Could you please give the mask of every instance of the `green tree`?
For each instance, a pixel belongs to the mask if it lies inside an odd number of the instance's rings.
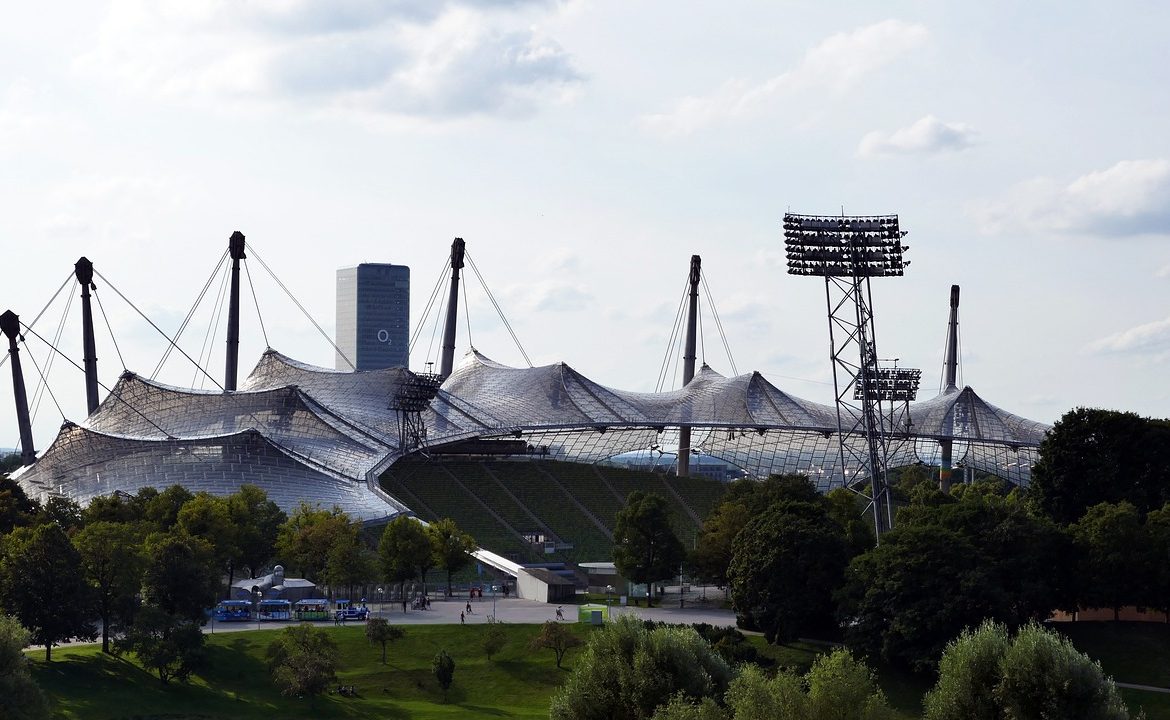
[[[430,536],[424,526],[414,518],[403,515],[399,515],[389,522],[382,533],[379,544],[379,557],[384,575],[389,582],[404,582],[419,577],[425,582],[425,569],[430,567],[434,561],[434,550]]]
[[[1142,516],[1170,501],[1170,420],[1153,420],[1128,412],[1078,408],[1065,414],[1046,435],[1040,446],[1038,459],[1034,466],[1029,489],[1045,512],[1062,525],[1078,521],[1087,509],[1101,503],[1131,502]]]
[[[142,594],[145,604],[153,606],[170,615],[201,624],[204,619],[204,611],[215,603],[219,582],[217,565],[210,546],[202,539],[179,534],[156,534],[146,538],[144,553],[146,559],[143,580]]]
[[[17,528],[4,539],[0,561],[0,605],[10,610],[30,632],[34,643],[45,646],[46,661],[50,661],[52,648],[60,642],[71,639],[92,639],[95,635],[91,621],[92,606],[90,590],[85,581],[81,558],[63,529],[54,522],[31,527]]]
[[[875,546],[875,538],[871,523],[864,518],[865,504],[863,497],[843,487],[838,487],[825,495],[828,515],[841,526],[852,557],[867,551]],[[915,487],[933,488],[931,484],[920,484]]]
[[[379,643],[381,647],[381,663],[386,665],[386,653],[387,645],[405,636],[404,628],[389,624],[384,618],[371,618],[366,622],[365,634],[370,643]]]
[[[180,485],[175,484],[160,492],[152,488],[145,488],[136,495],[143,508],[143,517],[154,532],[169,532],[176,526],[179,513],[184,504],[195,497],[190,491]]]
[[[432,542],[435,565],[447,573],[447,596],[452,594],[452,574],[469,565],[472,559],[471,553],[476,549],[476,544],[472,536],[458,528],[454,521],[449,518],[444,518],[426,527]]]
[[[340,530],[334,535],[327,555],[323,577],[331,588],[346,588],[348,594],[352,596],[353,588],[368,582],[377,574],[377,558],[374,552],[367,547],[360,533],[361,525],[359,521],[347,525],[344,530]]]
[[[977,630],[964,629],[958,637],[949,642],[939,662],[937,683],[923,698],[925,720],[966,720],[973,717],[982,720],[1002,720],[1003,712],[995,696],[995,688],[1000,678],[1000,663],[1012,640],[1005,625],[986,620]]]
[[[939,666],[939,677],[935,686],[924,698],[925,720],[965,720],[969,718],[992,720],[1023,718],[1057,718],[1073,720],[1124,720],[1129,717],[1112,681],[1105,676],[1099,664],[1077,651],[1068,640],[1035,624],[1024,625],[1013,640],[1003,625],[987,622],[976,630],[964,632],[948,645]]]
[[[443,691],[445,701],[447,696],[447,692],[453,682],[455,663],[445,650],[441,649],[436,655],[432,662],[432,672]]]
[[[157,606],[147,605],[137,612],[133,623],[123,637],[115,641],[114,646],[118,653],[128,652],[136,656],[145,669],[157,673],[162,684],[166,685],[173,679],[184,681],[205,665],[206,659],[203,634],[198,622],[164,610]]]
[[[625,508],[618,512],[615,522],[613,558],[619,573],[635,583],[645,583],[647,588],[647,606],[652,604],[652,584],[675,573],[685,556],[685,550],[671,528],[665,498],[656,494],[636,491],[629,494]]]
[[[83,525],[82,511],[79,504],[70,498],[55,496],[49,498],[40,508],[32,521],[37,524],[45,524],[49,523],[56,524],[70,536]]]
[[[328,554],[337,535],[349,532],[350,519],[336,506],[328,511],[303,502],[280,527],[277,534],[276,547],[277,556],[285,561],[285,565],[295,569],[310,580],[323,581],[323,575],[328,562]]]
[[[732,560],[732,543],[736,536],[751,519],[753,513],[744,502],[721,502],[704,521],[696,542],[696,547],[691,554],[690,563],[699,578],[720,587],[726,587],[729,583],[727,574]]]
[[[542,626],[538,634],[531,639],[530,648],[535,651],[542,649],[549,649],[554,652],[556,659],[556,666],[561,669],[564,656],[568,650],[583,644],[582,640],[565,625],[552,621],[546,621]]]
[[[493,623],[488,626],[483,635],[481,645],[485,655],[489,660],[504,648],[507,642],[507,634],[501,626],[497,623]]]
[[[230,589],[235,573],[235,565],[239,552],[237,544],[237,527],[233,522],[227,500],[204,492],[200,492],[182,505],[177,516],[177,527],[185,534],[203,540],[210,549],[218,570],[228,575],[227,586],[222,597],[230,599]]]
[[[1151,569],[1146,592],[1146,604],[1162,611],[1170,623],[1170,502],[1160,509],[1149,513],[1146,519],[1146,531],[1148,546],[1148,565]]]
[[[128,497],[123,494],[112,494],[92,498],[82,512],[82,520],[85,525],[97,522],[107,522],[119,524],[131,524],[141,522],[144,518],[144,506],[134,498]]]
[[[268,647],[267,654],[271,674],[274,682],[280,689],[283,695],[296,697],[309,696],[311,704],[336,678],[336,670],[339,658],[339,650],[333,638],[325,631],[309,625],[299,625],[284,629]]]
[[[817,658],[805,678],[808,689],[810,720],[885,720],[895,717],[888,707],[884,694],[877,686],[872,671],[862,662],[856,661],[848,651],[839,649]]]
[[[133,526],[101,520],[90,523],[74,536],[73,542],[79,553],[85,577],[94,591],[98,611],[102,624],[102,648],[105,653],[111,652],[109,639],[111,623],[117,614],[125,619],[141,586],[144,565],[138,536]]]
[[[864,663],[856,660],[845,650],[837,650],[818,658],[803,679],[791,671],[782,670],[770,679],[757,665],[744,665],[725,695],[727,711],[721,711],[710,696],[697,705],[678,695],[654,714],[654,720],[716,720],[721,717],[730,720],[892,720],[896,716],[889,707],[870,670]]]
[[[651,717],[657,708],[679,694],[687,701],[722,697],[732,677],[732,671],[726,663],[692,627],[658,627],[651,629],[636,617],[624,616],[593,633],[576,662],[568,679],[554,695],[550,707],[550,720],[584,720],[588,718],[605,718],[615,720],[638,720]]]
[[[1104,503],[1091,507],[1071,529],[1082,559],[1081,604],[1088,607],[1107,607],[1113,609],[1115,621],[1119,619],[1120,607],[1142,601],[1143,587],[1154,570],[1147,565],[1150,555],[1142,550],[1148,547],[1138,510],[1131,504],[1124,501],[1116,505]]]
[[[732,601],[743,627],[761,630],[769,643],[785,642],[804,634],[835,633],[832,594],[841,583],[850,555],[842,529],[819,504],[786,502],[774,505],[746,525],[736,536],[728,576],[730,580]]]
[[[236,529],[237,562],[240,567],[247,569],[251,577],[257,577],[260,570],[266,566],[274,555],[279,528],[287,521],[287,516],[266,494],[261,488],[250,484],[242,484],[238,491],[227,498],[230,518]]]
[[[50,717],[49,706],[46,698],[29,671],[28,660],[22,650],[30,643],[30,635],[14,617],[0,614],[0,717],[12,720],[43,720]]]
[[[7,534],[17,527],[30,524],[39,511],[39,504],[29,498],[17,483],[4,474],[0,476],[0,536]]]
[[[998,496],[975,494],[956,502],[938,505],[911,505],[899,510],[899,526],[882,537],[882,545],[854,559],[838,594],[840,618],[847,626],[846,639],[849,646],[868,655],[926,671],[931,669],[948,641],[965,628],[991,618],[1012,627],[1047,617],[1054,608],[1074,608],[1076,568],[1070,537],[1049,520],[1030,514],[1026,505]]]

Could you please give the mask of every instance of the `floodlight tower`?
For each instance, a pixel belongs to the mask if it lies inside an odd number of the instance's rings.
[[[784,230],[789,274],[824,277],[830,336],[830,355],[833,371],[840,448],[839,455],[846,488],[868,475],[875,530],[878,537],[892,526],[892,511],[885,473],[889,439],[887,423],[881,409],[881,375],[876,346],[870,277],[900,277],[910,262],[903,260],[903,236],[897,216],[814,216],[785,213]],[[852,441],[859,437],[865,441],[859,444]]]

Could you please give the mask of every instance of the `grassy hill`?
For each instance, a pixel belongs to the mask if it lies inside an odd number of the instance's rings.
[[[188,683],[165,686],[130,660],[103,656],[98,646],[67,647],[55,651],[53,663],[44,663],[39,652],[30,654],[36,679],[55,702],[55,718],[62,720],[247,720],[330,718],[416,718],[420,720],[447,718],[546,718],[550,696],[566,678],[579,650],[567,654],[564,671],[557,669],[551,652],[533,653],[526,647],[537,625],[502,625],[509,637],[506,647],[490,662],[479,649],[486,625],[429,625],[407,627],[407,637],[390,647],[387,666],[380,665],[380,649],[367,643],[361,627],[328,627],[341,648],[340,683],[357,687],[357,697],[322,696],[312,706],[308,701],[280,696],[269,679],[264,660],[265,649],[279,630],[220,633],[208,637],[211,667]],[[1170,682],[1170,626],[1134,623],[1087,623],[1059,627],[1119,681],[1167,686]],[[918,718],[921,698],[930,680],[879,668],[879,681],[902,719]],[[750,640],[779,665],[806,670],[825,646],[809,643],[767,647],[758,636]],[[1170,695],[1124,689],[1122,693],[1133,710],[1143,707],[1149,720],[1170,720]],[[456,662],[455,681],[445,700],[430,671],[430,662],[439,649],[446,649]],[[569,626],[584,638],[592,631],[588,626]]]

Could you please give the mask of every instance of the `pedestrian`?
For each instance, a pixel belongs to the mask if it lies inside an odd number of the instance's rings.
[[[473,613],[472,608],[470,601],[469,600],[466,604],[466,612],[467,614],[471,614]]]
[[[461,624],[465,624],[465,614],[462,610],[460,614]]]
[[[404,597],[402,601],[402,606],[404,614],[408,613],[407,612],[407,601]]]

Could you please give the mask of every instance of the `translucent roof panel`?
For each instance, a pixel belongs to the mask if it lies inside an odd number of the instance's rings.
[[[86,421],[85,426],[99,432],[156,439],[216,436],[254,429],[290,453],[354,479],[363,479],[390,450],[385,444],[327,412],[294,386],[266,390],[226,393],[218,391],[204,392],[173,387],[147,380],[131,373],[125,373],[104,401]]]
[[[219,437],[162,440],[118,437],[67,423],[40,459],[19,476],[19,483],[31,496],[43,498],[51,494],[64,494],[83,504],[97,496],[121,492],[134,493],[144,487],[164,488],[177,483],[194,492],[204,491],[222,496],[235,492],[246,482],[261,487],[276,504],[289,513],[304,501],[327,507],[336,505],[352,517],[366,521],[387,518],[405,511],[405,507],[360,481],[344,478],[309,466],[283,452],[257,432],[251,430]]]

